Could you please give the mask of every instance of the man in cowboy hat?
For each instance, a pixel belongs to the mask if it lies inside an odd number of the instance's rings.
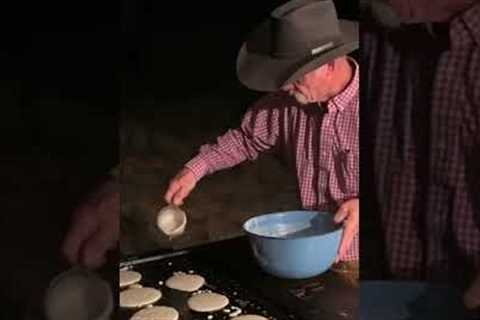
[[[220,170],[232,167],[246,160],[255,160],[261,152],[274,149],[282,149],[286,157],[293,160],[298,179],[302,205],[306,209],[334,212],[336,221],[344,224],[344,234],[337,259],[341,261],[358,261],[359,181],[358,118],[359,104],[359,65],[347,55],[358,48],[358,28],[356,23],[338,19],[333,1],[324,0],[293,0],[275,9],[263,23],[252,32],[240,50],[237,63],[237,73],[241,82],[250,89],[269,93],[262,98],[247,111],[239,128],[230,130],[217,139],[217,143],[202,146],[198,155],[189,161],[171,181],[165,196],[166,202],[181,205],[202,177]]]

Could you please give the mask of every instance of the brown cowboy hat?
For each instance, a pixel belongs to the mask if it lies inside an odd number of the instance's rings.
[[[305,74],[321,66],[335,58],[346,55],[358,49],[358,22],[339,20],[333,2],[329,0],[294,0],[288,2],[272,11],[269,18],[250,34],[240,50],[237,61],[237,74],[240,81],[248,88],[259,91],[276,91],[286,84],[296,81]]]

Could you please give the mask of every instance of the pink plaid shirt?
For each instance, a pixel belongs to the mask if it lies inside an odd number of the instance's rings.
[[[362,32],[362,67],[366,74],[362,99],[368,103],[369,111],[365,118],[368,137],[372,147],[365,149],[365,155],[372,158],[370,179],[366,180],[370,187],[368,199],[363,200],[363,206],[370,206],[369,216],[381,218],[383,235],[377,240],[384,243],[388,274],[403,280],[424,280],[464,282],[471,272],[480,269],[480,159],[480,2],[476,1],[468,10],[457,15],[430,35],[422,24],[393,29],[379,27],[365,23]],[[366,262],[377,265],[377,261],[364,261],[364,267]]]
[[[347,87],[324,106],[318,104],[302,106],[292,97],[282,91],[264,96],[247,111],[239,128],[230,130],[218,138],[216,143],[202,146],[198,155],[185,165],[193,172],[197,180],[216,171],[232,167],[246,160],[254,161],[262,152],[269,150],[281,151],[295,166],[303,209],[335,212],[342,203],[353,198],[358,198],[359,190],[359,68],[357,63],[351,59],[355,74]],[[358,260],[358,234],[345,259],[346,260]]]

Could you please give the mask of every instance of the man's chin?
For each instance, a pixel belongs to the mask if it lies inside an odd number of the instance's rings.
[[[305,106],[309,104],[310,103],[308,103],[305,101],[301,101],[297,100],[297,101],[300,105]]]

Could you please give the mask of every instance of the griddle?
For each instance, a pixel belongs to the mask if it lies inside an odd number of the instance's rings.
[[[141,284],[149,287],[160,288],[163,294],[162,300],[153,305],[169,305],[174,307],[180,312],[182,320],[224,320],[231,319],[230,315],[222,310],[215,313],[204,314],[192,312],[188,309],[187,302],[190,294],[169,289],[163,285],[159,285],[159,281],[165,282],[174,272],[196,273],[206,277],[207,284],[203,289],[227,295],[232,303],[226,308],[230,310],[232,306],[240,308],[243,312],[262,315],[269,319],[282,320],[345,320],[358,318],[358,289],[351,286],[333,272],[327,272],[315,278],[303,280],[288,280],[276,278],[265,273],[256,264],[246,236],[181,251],[156,252],[134,257],[127,257],[120,263],[121,268],[130,268],[141,273],[143,277]],[[115,319],[128,320],[136,310],[120,309]]]

